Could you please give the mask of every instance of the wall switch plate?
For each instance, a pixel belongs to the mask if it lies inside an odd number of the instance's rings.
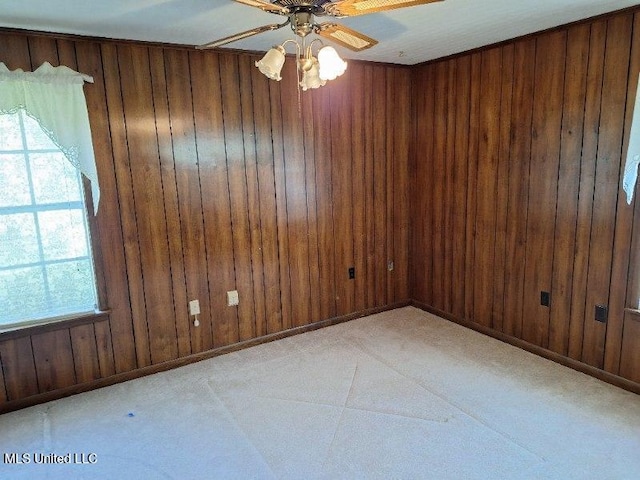
[[[355,279],[355,267],[350,267],[348,270],[348,278],[351,279]]]
[[[193,300],[189,302],[189,311],[190,315],[196,315],[200,314],[200,311],[199,300]]]
[[[550,293],[545,291],[541,291],[540,298],[540,304],[543,306],[550,306]]]
[[[606,323],[608,318],[608,307],[604,305],[596,305],[595,308],[595,320],[599,322]]]
[[[393,260],[389,260],[391,261],[388,261],[387,268],[390,272],[394,270],[394,264]]]
[[[237,289],[232,291],[228,291],[227,294],[227,302],[228,306],[237,306],[239,303],[239,297]]]

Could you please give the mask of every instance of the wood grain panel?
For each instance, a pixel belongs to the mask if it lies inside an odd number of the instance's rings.
[[[433,88],[435,89],[436,101],[434,111],[434,123],[433,138],[434,146],[433,165],[431,173],[432,177],[433,201],[432,205],[433,213],[432,231],[433,235],[433,295],[432,300],[434,307],[444,311],[445,267],[445,240],[444,221],[446,198],[446,156],[447,98],[448,82],[449,78],[448,71],[450,65],[447,61],[435,65],[434,81]]]
[[[37,394],[40,390],[36,373],[36,367],[34,359],[32,345],[30,336],[21,338],[0,342],[0,357],[2,360],[2,366],[6,391],[6,396],[9,401],[16,400]]]
[[[514,79],[512,104],[510,158],[507,215],[508,220],[505,243],[505,276],[503,332],[521,339],[522,335],[523,302],[524,294],[526,230],[529,205],[529,181],[531,146],[531,132],[534,74],[534,62],[530,61],[536,57],[536,43],[534,39],[516,42],[514,46]]]
[[[192,322],[190,332],[192,353],[206,351],[213,346],[211,326],[212,312],[209,299],[209,270],[202,267],[207,264],[203,211],[203,202],[199,166],[198,147],[194,122],[194,107],[189,59],[187,53],[177,50],[165,49],[165,69],[167,77],[167,90],[173,149],[176,172],[177,189],[180,209],[180,221],[183,240],[183,254],[188,301],[199,299],[202,321],[197,328]],[[237,321],[232,338],[237,342]]]
[[[474,310],[474,269],[469,267],[474,264],[476,232],[477,190],[479,136],[480,126],[481,71],[481,62],[482,58],[480,52],[471,56],[470,83],[470,104],[468,142],[468,151],[467,192],[467,201],[465,235],[465,291],[464,318],[469,321],[475,321]],[[434,198],[432,203],[436,203],[438,199]],[[439,154],[434,149],[434,156]]]
[[[465,285],[466,243],[466,226],[467,192],[468,187],[467,180],[469,165],[469,148],[468,133],[470,129],[470,89],[471,59],[468,55],[457,59],[455,84],[456,98],[457,96],[455,115],[456,119],[455,152],[453,175],[454,194],[452,199],[454,216],[453,221],[453,237],[451,241],[453,245],[452,312],[460,318],[464,318],[465,312],[465,288],[460,288]]]
[[[175,359],[178,355],[173,293],[171,281],[170,261],[165,210],[157,207],[164,205],[163,194],[156,129],[149,56],[148,49],[140,47],[133,47],[126,49],[120,49],[118,57],[120,69],[132,77],[130,82],[122,82],[122,97],[124,117],[127,131],[126,137],[137,226],[146,315],[140,317],[140,330],[148,329],[150,362],[157,363]],[[138,161],[144,157],[144,162]]]
[[[4,378],[2,359],[1,354],[0,355],[0,404],[7,401],[7,396]]]
[[[537,40],[532,128],[529,196],[536,201],[530,204],[527,220],[527,236],[523,325],[523,339],[546,348],[548,344],[549,316],[549,308],[540,304],[540,291],[551,292],[555,211],[557,204],[557,190],[564,81],[564,67],[566,52],[566,32],[561,31],[541,37]]]
[[[386,212],[386,250],[384,258],[380,259],[381,273],[384,272],[384,277],[386,281],[386,288],[387,302],[391,303],[395,295],[394,288],[393,274],[389,270],[389,261],[393,260],[394,244],[394,213],[393,204],[396,178],[394,165],[396,124],[392,115],[386,114],[396,108],[397,104],[395,85],[392,68],[385,68],[384,73],[386,77],[386,98],[385,113],[384,117],[386,121],[386,143],[385,147],[386,159],[386,194],[385,198]]]
[[[599,122],[601,107],[602,85],[605,47],[607,30],[606,22],[600,21],[591,25],[591,29],[587,78],[587,93],[585,105],[585,111],[581,166],[579,184],[579,194],[578,211],[576,221],[576,247],[574,258],[572,300],[568,356],[579,361],[582,355],[584,322],[586,312],[585,297],[588,279],[588,267],[595,181],[596,160]]]
[[[354,234],[352,216],[352,162],[344,159],[351,159],[352,153],[351,139],[352,135],[351,112],[340,107],[350,101],[349,84],[345,77],[340,77],[330,84],[331,92],[330,102],[331,108],[331,134],[333,201],[333,226],[334,232],[339,234],[334,236],[335,254],[335,275],[337,315],[343,315],[352,311],[355,299],[355,280],[349,279],[348,270],[354,266],[353,257],[353,240]],[[383,147],[382,153],[378,158],[381,170],[386,168],[386,158]],[[381,249],[376,259],[378,263],[386,256],[386,249]],[[376,232],[386,237],[386,224],[381,225],[381,229]],[[385,190],[380,189],[378,193],[382,198],[386,198],[386,183]],[[386,98],[386,91],[382,89],[382,99]],[[386,276],[382,288],[386,291]],[[385,213],[382,218],[387,218]],[[355,275],[360,275],[356,270]]]
[[[386,138],[386,116],[379,117],[380,113],[386,110],[387,82],[386,76],[379,69],[375,69],[373,73],[372,90],[379,93],[372,98],[373,106],[371,112],[381,120],[373,123],[373,180],[373,207],[375,228],[374,237],[375,243],[372,270],[369,274],[374,276],[375,285],[374,302],[372,306],[376,307],[387,304],[387,267],[386,263],[387,247],[387,209],[386,205],[387,197]],[[335,273],[346,277],[346,271]],[[338,197],[334,193],[334,198]],[[331,153],[335,155],[336,151]]]
[[[292,326],[299,326],[307,323],[310,316],[311,303],[310,296],[309,247],[306,188],[306,170],[303,139],[303,128],[298,109],[301,108],[293,94],[297,89],[295,63],[287,62],[282,74],[281,89],[285,94],[281,96],[284,159],[283,170],[286,198],[289,273],[291,282],[292,309]],[[345,237],[349,234],[345,229]]]
[[[621,154],[623,135],[629,62],[629,54],[631,43],[632,15],[614,17],[608,21],[602,94],[602,107],[598,135],[598,148],[595,178],[594,203],[591,231],[590,250],[585,315],[585,325],[582,355],[582,361],[598,368],[604,367],[604,343],[607,324],[595,321],[594,312],[595,305],[608,305],[611,274],[617,200],[619,188]],[[602,282],[603,278],[610,281]]]
[[[208,296],[211,312],[212,344],[217,347],[230,344],[238,341],[238,308],[227,306],[226,292],[235,289],[236,282],[235,278],[231,216],[221,94],[219,56],[191,52],[189,61],[191,73],[193,77],[192,88],[195,130],[198,140],[199,175],[207,180],[199,183],[202,194],[203,218],[206,234],[203,239],[207,255],[208,270],[216,274],[209,277]]]
[[[91,323],[70,328],[70,335],[76,378],[78,383],[84,383],[99,379],[101,375],[99,360],[97,349],[96,336],[94,327]]]
[[[549,349],[563,355],[568,354],[569,329],[571,314],[571,301],[576,233],[576,220],[578,204],[579,183],[575,181],[580,175],[584,117],[584,106],[586,98],[586,82],[588,62],[590,29],[588,25],[581,25],[569,30],[567,36],[567,48],[561,140],[561,151],[558,180],[558,200],[556,212],[552,285],[552,302],[550,312],[549,341]]]
[[[412,233],[410,250],[413,299],[461,321],[472,321],[585,364],[630,377],[636,375],[636,358],[631,351],[637,343],[637,328],[622,314],[625,306],[637,307],[637,241],[631,231],[640,213],[627,207],[620,191],[621,175],[640,63],[638,13],[627,11],[503,44],[457,58],[454,91],[455,104],[451,102],[451,58],[416,68],[413,81],[419,84],[433,71],[433,104],[425,93],[418,92],[414,102],[416,122],[413,167]],[[459,231],[449,220],[457,216],[452,191],[466,189],[464,250],[452,251],[445,243]],[[608,305],[610,318],[606,324],[593,321],[595,304]],[[433,149],[433,158],[426,167],[419,162],[419,150]],[[551,308],[540,306],[540,291],[551,291]],[[468,125],[459,111],[468,94]],[[419,129],[423,124],[435,126],[431,139]],[[464,295],[447,301],[452,284]],[[466,179],[461,182],[455,172],[466,167]],[[422,257],[425,251],[432,254],[433,267]],[[462,274],[454,268],[462,255]],[[454,161],[452,183],[448,164]],[[464,154],[458,153],[465,141],[468,147]],[[462,70],[463,61],[469,64],[468,73]],[[450,157],[453,134],[455,155]],[[457,121],[452,132],[451,116]]]
[[[394,173],[393,222],[394,249],[392,259],[394,263],[393,270],[390,275],[394,281],[394,293],[393,302],[399,302],[409,299],[409,251],[410,217],[409,201],[410,189],[410,179],[409,164],[411,145],[411,97],[404,92],[411,92],[410,70],[395,69],[394,76],[395,104],[392,109],[394,120],[394,152],[393,163]],[[354,218],[354,230],[357,236],[364,237],[364,232]],[[356,304],[356,311],[361,309],[361,305]],[[353,204],[360,205],[356,199]],[[354,172],[354,178],[360,174]],[[360,251],[359,247],[356,252]]]
[[[248,214],[247,195],[247,174],[245,162],[246,149],[244,144],[238,56],[224,56],[219,61],[223,120],[224,118],[224,143],[226,150],[226,161],[233,244],[233,257],[235,269],[235,281],[233,287],[227,290],[238,290],[240,302],[237,307],[238,323],[238,337],[241,341],[254,337],[256,328],[251,250],[251,234]]]
[[[172,313],[174,317],[175,334],[177,339],[177,355],[181,357],[191,353],[191,345],[189,332],[191,323],[188,315],[186,286],[180,229],[178,198],[176,183],[176,177],[171,138],[171,129],[169,116],[164,56],[161,48],[150,48],[149,52],[150,64],[150,75],[158,148],[159,164],[165,216],[173,300]]]
[[[374,152],[375,122],[366,121],[364,125],[365,153],[364,169],[365,187],[364,197],[365,219],[365,232],[366,240],[364,244],[366,260],[366,308],[372,308],[376,303],[376,249],[375,232],[376,226],[375,193],[375,163]],[[373,91],[374,67],[367,64],[364,68],[363,91]],[[369,95],[364,99],[364,119],[371,119],[374,115],[374,104],[373,97]]]
[[[619,190],[616,218],[616,228],[614,240],[612,275],[609,304],[609,320],[606,333],[604,370],[618,375],[621,359],[622,343],[625,321],[624,307],[635,308],[639,306],[640,292],[640,275],[638,269],[640,265],[640,258],[635,257],[640,248],[638,243],[632,244],[633,216],[633,207],[626,204],[626,196]],[[640,72],[640,16],[636,13],[634,18],[625,114],[624,133],[622,152],[621,165],[624,165],[630,138],[630,130],[638,83],[638,72]],[[621,167],[619,185],[621,185],[625,169]]]
[[[621,353],[621,359],[619,371],[621,376],[635,382],[640,383],[640,317],[636,314],[626,313],[624,319],[624,336],[622,340]]]
[[[126,146],[127,136],[122,99],[121,83],[131,79],[125,75],[120,76],[119,57],[119,49],[116,45],[104,44],[102,48],[103,67],[107,108],[110,130],[113,161],[116,179],[116,185],[120,207],[120,220],[122,228],[125,259],[125,271],[129,297],[137,366],[142,367],[151,364],[145,306],[142,270],[133,187],[130,166],[130,160]],[[126,51],[129,47],[120,47]]]
[[[282,315],[280,295],[280,272],[278,258],[278,233],[273,156],[273,146],[271,134],[271,124],[268,80],[256,69],[252,69],[252,92],[254,119],[256,134],[257,175],[258,180],[260,213],[260,231],[262,242],[262,254],[264,274],[266,333],[276,332],[282,330]]]
[[[94,324],[95,339],[100,370],[100,375],[103,379],[116,373],[114,354],[114,349],[111,334],[110,325],[110,321],[101,321]]]
[[[116,374],[136,368],[136,357],[132,321],[132,312],[128,288],[125,252],[116,174],[114,167],[114,156],[106,95],[101,49],[99,44],[80,42],[76,44],[78,68],[83,72],[92,76],[94,81],[90,88],[85,88],[85,96],[90,117],[93,144],[101,190],[101,200],[97,215],[96,231],[92,231],[92,236],[97,237],[103,262],[102,268],[105,292],[107,300],[106,306],[112,313],[109,318],[109,330],[119,339],[116,350],[117,354],[113,360]],[[101,365],[103,373],[110,372],[110,368],[106,369]]]
[[[474,272],[474,322],[491,327],[492,315],[494,266],[495,261],[496,225],[496,191],[500,144],[500,107],[502,64],[502,51],[496,48],[482,53],[480,86],[482,93],[479,109],[479,135],[475,231]]]
[[[33,350],[33,357],[36,367],[36,371],[39,393],[47,392],[67,387],[77,383],[74,366],[74,361],[70,335],[68,328],[56,331],[32,336],[31,339]]]
[[[262,241],[260,219],[260,196],[256,144],[256,131],[253,108],[253,94],[249,96],[248,92],[253,92],[252,79],[251,73],[254,66],[251,57],[241,56],[238,59],[241,99],[243,141],[245,160],[246,185],[247,193],[246,198],[251,248],[250,246],[252,293],[254,304],[252,326],[254,327],[253,336],[261,336],[266,334],[266,326],[264,272],[264,265],[262,253]],[[243,296],[243,302],[247,300]]]

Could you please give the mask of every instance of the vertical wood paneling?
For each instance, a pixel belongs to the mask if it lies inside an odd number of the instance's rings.
[[[550,312],[549,341],[549,349],[563,355],[568,354],[569,328],[571,313],[571,301],[576,233],[576,220],[578,205],[579,184],[575,181],[580,175],[584,117],[584,105],[586,97],[586,76],[588,63],[590,29],[588,25],[581,25],[569,30],[567,36],[567,54],[565,64],[565,78],[560,160],[558,180],[559,199],[556,211],[552,287],[552,302]]]
[[[136,365],[135,345],[133,332],[130,296],[128,289],[126,263],[117,181],[114,166],[114,148],[112,144],[103,68],[103,62],[99,43],[78,42],[76,46],[78,68],[83,72],[92,76],[94,81],[90,88],[85,87],[85,96],[89,112],[96,165],[101,188],[101,200],[97,216],[97,231],[92,231],[93,235],[97,235],[103,260],[103,278],[106,296],[111,313],[109,320],[109,332],[119,339],[117,346],[117,355],[113,356],[113,348],[111,351],[113,366],[106,367],[101,362],[101,372],[110,374],[113,367],[118,373],[134,369]],[[101,240],[109,237],[109,241]]]
[[[467,194],[468,185],[467,178],[469,168],[468,159],[469,146],[468,137],[464,134],[470,131],[470,89],[471,59],[468,55],[457,60],[455,90],[457,94],[457,98],[455,115],[456,119],[454,174],[453,183],[454,189],[453,206],[454,210],[453,227],[453,236],[451,240],[453,247],[452,312],[459,318],[465,318],[465,289],[459,287],[465,284],[466,244],[466,226]]]
[[[253,107],[253,96],[246,92],[253,92],[251,73],[252,73],[252,58],[242,56],[238,58],[241,98],[243,141],[244,148],[247,196],[246,197],[251,246],[250,254],[251,258],[252,290],[254,305],[252,327],[254,325],[253,336],[263,336],[266,332],[264,280],[264,264],[262,254],[262,241],[260,221],[260,199],[256,144],[255,138],[256,134]],[[243,297],[243,303],[248,299]]]
[[[500,109],[502,58],[501,49],[495,48],[482,53],[480,82],[482,93],[479,110],[479,137],[476,208],[474,266],[474,321],[482,325],[491,326],[493,295],[493,280],[495,272],[496,189],[500,139]]]
[[[151,82],[160,168],[161,182],[162,186],[170,271],[174,304],[173,311],[177,341],[177,355],[181,357],[191,353],[190,328],[190,321],[187,308],[188,304],[182,248],[182,239],[180,233],[180,221],[175,166],[173,155],[167,93],[164,56],[162,49],[152,47],[149,51]]]
[[[591,227],[590,255],[589,263],[585,315],[585,325],[582,356],[582,361],[590,365],[600,368],[604,367],[604,342],[606,330],[606,324],[595,321],[594,314],[595,305],[608,305],[617,201],[620,175],[622,146],[631,40],[632,15],[614,17],[608,21],[602,94],[602,105],[598,135],[598,146],[595,182],[593,215]]]
[[[640,271],[640,258],[636,257],[639,243],[632,244],[633,216],[633,207],[626,204],[626,196],[619,190],[616,220],[616,225],[611,286],[609,302],[609,319],[606,336],[604,369],[615,374],[619,373],[619,368],[621,360],[623,334],[626,323],[626,315],[624,311],[624,307],[636,308],[638,306]],[[638,72],[640,72],[640,15],[635,13],[632,30],[633,34],[629,70],[622,153],[623,162],[625,161],[630,138],[630,130],[636,94],[638,86]],[[636,375],[640,375],[640,355],[636,362],[632,362],[635,366]],[[621,185],[625,169],[621,167],[619,185]],[[635,338],[632,333],[631,338]]]
[[[474,264],[476,229],[477,191],[478,156],[480,120],[481,76],[481,54],[477,53],[471,56],[470,85],[470,110],[469,117],[468,150],[469,159],[466,183],[467,189],[467,201],[465,235],[465,293],[464,318],[469,321],[474,321],[474,269],[468,266]],[[433,205],[438,201],[434,190]],[[434,157],[439,154],[434,147]]]
[[[365,167],[365,147],[368,143],[367,132],[365,128],[365,123],[368,119],[364,114],[366,92],[362,88],[364,80],[364,67],[361,63],[349,68],[349,93],[353,107],[350,138],[362,138],[363,142],[352,142],[352,173],[351,177],[352,201],[353,255],[353,263],[356,273],[354,281],[354,301],[353,310],[362,312],[367,306],[367,283],[368,279],[366,249],[367,235],[366,237],[365,210],[366,206],[365,187],[367,181]]]
[[[587,93],[585,105],[585,112],[579,190],[578,212],[576,220],[576,248],[574,258],[572,301],[568,353],[569,357],[579,360],[582,355],[584,323],[586,309],[585,300],[585,293],[587,289],[591,226],[595,180],[596,159],[599,123],[601,107],[602,84],[606,33],[606,22],[600,21],[591,25],[590,44],[587,77]]]
[[[506,237],[504,308],[503,331],[518,338],[522,337],[522,325],[525,267],[526,230],[529,205],[529,184],[531,143],[530,136],[532,116],[533,90],[535,63],[530,60],[536,56],[536,43],[534,39],[516,42],[514,46],[514,80],[512,106],[510,160],[507,213],[508,219]]]
[[[93,324],[88,324],[79,326],[70,329],[71,344],[75,370],[76,379],[78,383],[84,383],[99,379],[101,375],[99,360],[97,349],[95,330]]]
[[[308,215],[306,192],[306,170],[303,139],[303,126],[295,93],[297,89],[295,63],[287,62],[282,74],[281,97],[284,157],[283,171],[286,195],[287,229],[289,253],[288,257],[292,303],[292,326],[299,326],[307,323],[310,316],[310,284],[309,261]]]
[[[285,138],[283,130],[282,101],[280,84],[269,82],[271,110],[271,127],[273,147],[274,178],[276,205],[278,242],[280,277],[280,290],[282,321],[282,329],[292,328],[292,303],[293,305],[289,252],[287,199],[284,148]]]
[[[431,174],[433,178],[431,185],[433,192],[433,201],[432,205],[433,215],[432,231],[434,236],[432,253],[433,259],[433,305],[440,310],[444,310],[445,242],[444,219],[446,200],[446,157],[447,95],[448,74],[449,62],[441,62],[435,66],[434,85],[436,100],[434,114],[434,126],[433,135],[434,149],[433,164]]]
[[[386,280],[386,288],[387,302],[392,303],[395,295],[394,288],[393,273],[388,270],[388,262],[393,260],[394,242],[394,214],[393,203],[396,179],[395,178],[394,158],[395,152],[395,126],[394,116],[389,114],[385,114],[386,126],[386,143],[385,147],[386,159],[386,193],[385,197],[386,213],[386,251],[384,259],[381,262],[381,272],[384,272],[384,277]],[[386,99],[385,112],[393,112],[397,105],[395,86],[393,75],[393,69],[389,68],[385,68],[384,73],[386,77]]]
[[[457,64],[454,59],[448,62],[448,70],[447,87],[443,93],[446,97],[446,152],[444,158],[444,220],[443,231],[444,255],[443,278],[443,309],[449,312],[452,308],[452,291],[454,287],[452,280],[453,268],[453,245],[455,241],[453,230],[454,200],[455,190],[453,169],[454,170],[456,131],[456,88]]]
[[[73,354],[70,335],[68,328],[49,333],[35,335],[31,337],[33,352],[33,357],[36,368],[37,381],[40,394],[46,392],[70,386],[77,383],[76,379]]]
[[[353,254],[352,184],[352,150],[351,141],[352,137],[351,112],[341,107],[351,101],[349,89],[349,84],[344,77],[340,77],[330,84],[331,92],[330,102],[331,106],[331,134],[333,201],[333,221],[335,253],[335,275],[337,315],[342,315],[352,312],[355,299],[355,281],[349,279],[348,269],[354,267]],[[386,168],[386,159],[383,154],[379,159],[382,168]],[[386,257],[386,251],[382,250],[378,259]],[[382,97],[384,101],[387,92],[383,90]],[[384,198],[386,193],[380,190],[379,194]],[[356,277],[360,273],[356,271]],[[383,288],[386,289],[386,283]]]
[[[365,161],[364,165],[365,189],[364,196],[365,214],[365,229],[366,245],[365,245],[367,285],[366,295],[367,300],[366,307],[371,308],[376,305],[376,226],[375,193],[375,154],[375,147],[374,143],[376,122],[368,121],[374,118],[375,107],[373,96],[369,95],[364,102],[364,118],[368,120],[364,124],[365,144]],[[373,91],[374,66],[366,65],[364,69],[364,81],[362,91]]]
[[[417,93],[414,105],[416,118],[412,221],[413,225],[410,251],[413,298],[461,319],[470,320],[596,367],[631,378],[637,378],[637,315],[624,311],[625,306],[637,307],[638,281],[627,275],[635,270],[637,242],[632,238],[632,227],[640,214],[626,206],[620,186],[640,63],[638,13],[622,13],[548,32],[457,58],[454,92],[457,108],[452,111],[450,59],[416,69],[413,82],[422,82],[429,71],[435,72],[434,101],[429,105],[425,93]],[[450,222],[454,190],[466,189],[464,250],[452,251],[445,243],[459,231]],[[455,150],[452,162],[465,165],[466,179],[455,173],[451,184],[448,166],[453,134]],[[609,306],[608,323],[594,321],[595,304]],[[429,166],[420,164],[418,150],[434,150]],[[431,123],[436,126],[432,138],[424,136],[418,127]],[[540,291],[551,292],[551,307],[540,306]],[[451,284],[463,293],[449,305],[447,299]],[[466,97],[468,96],[467,125],[461,118]],[[464,256],[461,274],[454,269],[459,256]],[[420,255],[432,253],[433,268]],[[454,132],[450,120],[455,114]],[[426,228],[427,218],[434,228]],[[470,65],[465,72],[462,61]],[[460,151],[466,141],[467,151]]]
[[[234,288],[229,287],[228,290],[238,290],[240,302],[237,307],[238,325],[238,339],[242,341],[255,336],[255,317],[253,280],[251,250],[251,236],[247,200],[247,174],[245,162],[246,154],[243,132],[239,72],[237,56],[222,56],[219,63],[224,131],[224,144],[226,148],[226,164],[230,206],[233,243],[233,254],[235,270],[235,281]],[[206,135],[205,131],[200,134]]]
[[[126,138],[133,194],[133,200],[135,205],[140,257],[146,315],[140,316],[140,329],[148,328],[150,363],[157,363],[176,358],[178,354],[175,321],[173,313],[174,308],[167,236],[166,214],[163,208],[163,195],[155,121],[151,121],[155,116],[151,87],[150,66],[148,50],[142,47],[133,47],[126,49],[121,49],[118,56],[120,68],[131,76],[131,82],[122,82],[122,93],[124,116],[127,132]],[[137,161],[138,158],[146,158],[146,162]]]
[[[262,254],[264,273],[266,333],[273,333],[282,329],[282,316],[280,294],[280,272],[278,258],[278,234],[273,157],[273,146],[271,132],[271,117],[268,81],[255,67],[252,72],[253,107],[256,136],[257,176],[258,180],[260,212],[260,231],[262,242]]]
[[[544,347],[548,346],[549,308],[540,305],[540,291],[551,292],[555,212],[557,204],[557,190],[564,81],[564,74],[566,50],[566,32],[561,31],[537,38],[533,113],[531,137],[531,157],[529,183],[529,191],[530,199],[535,199],[535,203],[530,203],[527,219],[527,233],[524,306],[523,321],[523,339]]]
[[[101,321],[94,324],[95,337],[97,352],[97,356],[99,363],[100,371],[100,375],[103,379],[116,373],[113,342],[112,341],[109,321]]]
[[[209,271],[204,267],[207,263],[203,210],[203,202],[199,167],[198,150],[194,119],[192,84],[190,80],[190,67],[188,55],[182,51],[167,49],[165,53],[165,69],[167,77],[167,91],[172,143],[176,172],[176,182],[179,201],[181,233],[183,240],[183,255],[188,301],[199,299],[202,321],[199,327],[191,324],[191,348],[194,353],[209,350],[213,345],[211,326],[212,311],[210,306],[208,286],[209,282]],[[238,325],[235,321],[232,338],[237,341],[237,331]]]
[[[375,68],[373,73],[372,90],[379,93],[372,98],[372,114],[380,120],[373,123],[373,164],[372,175],[373,189],[372,193],[374,221],[375,226],[374,237],[374,255],[372,259],[372,271],[367,273],[374,276],[375,290],[372,308],[387,304],[387,266],[386,262],[387,248],[387,211],[386,204],[387,200],[386,135],[386,116],[380,117],[380,113],[386,110],[387,80],[383,70]],[[335,273],[341,273],[346,278],[347,271]],[[335,193],[334,198],[339,197]]]
[[[7,399],[10,401],[28,397],[39,392],[39,387],[31,340],[30,336],[21,338],[0,342],[0,357],[2,360],[2,366]]]
[[[132,79],[126,76],[120,77],[118,47],[108,44],[103,44],[102,49],[103,66],[108,117],[110,128],[113,159],[120,209],[120,219],[122,228],[125,259],[126,282],[129,288],[130,307],[137,367],[142,367],[151,364],[149,346],[148,329],[146,321],[143,281],[140,254],[140,246],[138,238],[136,213],[128,154],[126,146],[126,126],[122,101],[121,80],[125,82]],[[126,49],[131,47],[120,47]]]
[[[2,362],[1,351],[0,353],[0,404],[7,401],[7,396],[4,378],[3,366]]]
[[[409,299],[409,249],[410,219],[409,199],[410,191],[409,174],[411,141],[412,137],[408,134],[411,130],[411,97],[404,92],[411,92],[410,71],[405,69],[401,70],[397,69],[394,73],[395,104],[391,110],[394,114],[394,155],[393,159],[394,177],[393,215],[394,221],[393,225],[394,245],[393,257],[394,267],[390,275],[394,281],[394,294],[393,301],[397,302]],[[359,233],[365,231],[354,219],[354,231]],[[356,252],[360,252],[360,248],[356,248]],[[360,175],[354,172],[354,177]],[[358,200],[353,203],[359,205]],[[360,309],[357,303],[356,310]],[[356,235],[362,237],[360,233]]]

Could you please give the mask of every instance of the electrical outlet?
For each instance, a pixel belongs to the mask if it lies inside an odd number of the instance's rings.
[[[199,301],[197,300],[193,300],[189,302],[189,311],[190,315],[198,315],[200,314],[200,310]]]
[[[608,307],[604,305],[596,305],[595,308],[595,320],[602,323],[606,323],[608,318]]]
[[[355,267],[350,267],[348,270],[348,278],[351,279],[355,279]]]
[[[545,291],[541,291],[540,298],[540,304],[543,306],[550,306],[550,293]]]
[[[239,305],[239,297],[237,289],[232,291],[228,291],[227,294],[227,300],[228,306],[235,306]]]

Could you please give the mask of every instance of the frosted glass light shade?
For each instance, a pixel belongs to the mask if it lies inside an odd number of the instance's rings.
[[[319,75],[319,64],[317,58],[311,57],[311,67],[306,70],[303,70],[303,77],[300,83],[303,91],[310,89],[315,89],[325,85],[326,84],[326,80],[321,79]]]
[[[347,66],[346,62],[340,58],[338,54],[334,48],[330,46],[325,46],[318,52],[319,72],[319,78],[323,80],[332,80],[343,74],[346,70]]]
[[[281,77],[280,73],[285,61],[285,50],[281,45],[270,49],[261,60],[255,62],[255,66],[266,76],[270,79],[280,81]]]

